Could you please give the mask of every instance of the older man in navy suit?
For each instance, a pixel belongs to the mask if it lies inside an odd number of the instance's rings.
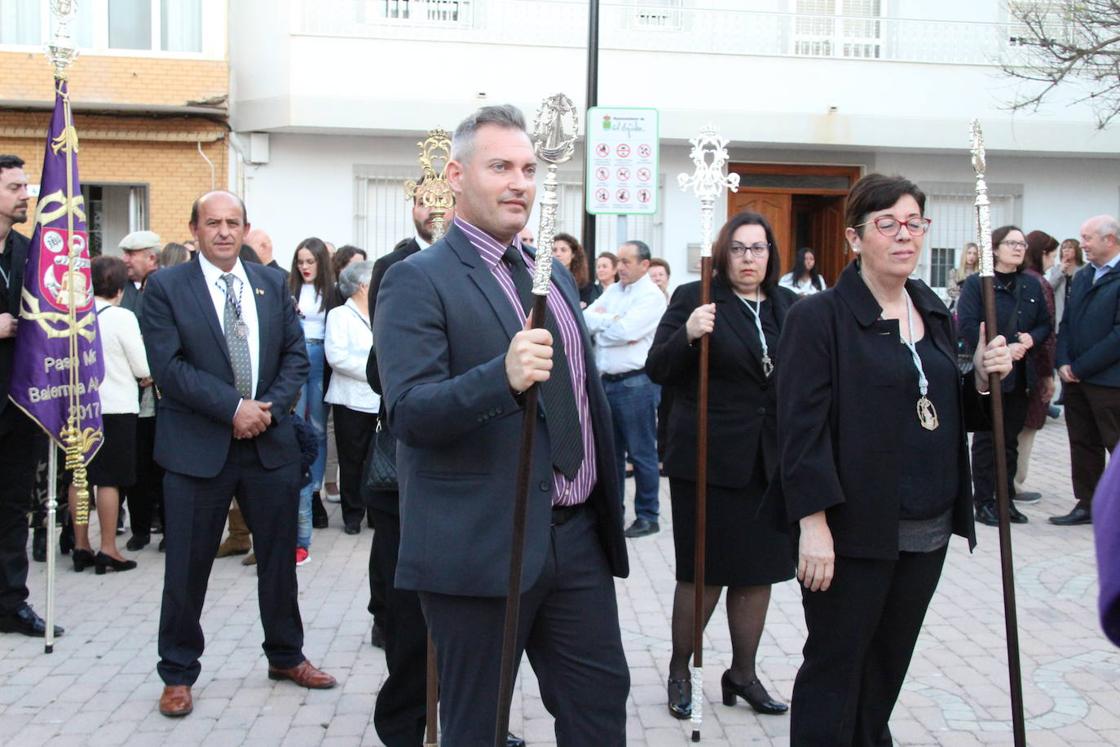
[[[390,428],[398,440],[401,535],[396,587],[417,590],[438,655],[443,745],[492,745],[498,696],[499,662],[511,548],[512,512],[522,428],[522,393],[532,385],[541,385],[542,416],[536,424],[525,545],[519,640],[537,675],[545,706],[554,716],[557,745],[624,746],[629,676],[621,644],[613,577],[628,574],[609,411],[579,310],[579,293],[570,274],[556,264],[548,301],[548,328],[526,330],[531,260],[517,236],[528,220],[535,194],[536,157],[519,110],[507,106],[483,108],[460,124],[454,136],[447,177],[456,196],[456,220],[443,240],[388,269],[380,290],[374,324],[375,344]]]
[[[199,675],[204,643],[200,619],[211,567],[220,541],[231,498],[235,495],[252,533],[258,562],[258,597],[265,638],[263,645],[272,679],[288,679],[308,688],[330,688],[335,678],[313,667],[302,654],[303,636],[294,563],[300,453],[288,413],[309,370],[302,332],[280,274],[259,265],[240,263],[239,253],[248,224],[243,202],[230,192],[210,192],[196,201],[189,225],[200,249],[198,261],[179,265],[151,276],[146,289],[143,328],[152,375],[161,393],[154,457],[166,471],[164,487],[166,511],[166,570],[159,631],[159,673],[165,684],[159,710],[166,716],[184,716],[193,709],[191,687]]]

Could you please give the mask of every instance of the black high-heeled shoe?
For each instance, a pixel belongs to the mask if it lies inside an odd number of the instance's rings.
[[[96,562],[94,555],[90,550],[75,548],[72,554],[73,567],[75,572],[82,572],[86,568],[95,566]]]
[[[116,572],[123,572],[137,568],[137,563],[132,560],[118,560],[103,552],[98,552],[94,559],[96,575],[104,575],[107,570],[112,570]]]
[[[667,685],[667,704],[670,715],[679,720],[688,720],[691,716],[691,690],[689,678],[679,679],[669,678]]]
[[[766,715],[776,715],[784,713],[788,710],[788,705],[775,700],[771,697],[757,677],[745,685],[740,685],[731,679],[730,670],[726,670],[722,676],[721,683],[724,706],[735,706],[738,697],[742,697],[756,712]]]

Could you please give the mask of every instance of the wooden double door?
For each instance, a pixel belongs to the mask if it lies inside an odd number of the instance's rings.
[[[849,259],[844,236],[844,210],[847,192],[860,175],[860,167],[766,164],[732,164],[730,171],[740,174],[741,184],[739,192],[728,192],[728,216],[747,210],[761,214],[772,224],[783,274],[791,270],[797,250],[806,246],[813,250],[819,271],[831,287]]]

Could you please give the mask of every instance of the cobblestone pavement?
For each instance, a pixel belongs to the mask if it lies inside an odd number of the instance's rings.
[[[52,655],[44,655],[41,640],[0,634],[0,743],[18,745],[379,745],[371,720],[374,698],[386,673],[383,652],[370,646],[366,572],[370,535],[344,536],[336,507],[331,505],[332,528],[315,531],[311,563],[298,569],[308,657],[341,680],[334,691],[308,691],[266,679],[253,571],[232,558],[215,563],[203,623],[208,642],[191,717],[169,721],[156,711],[161,685],[154,671],[163,562],[153,546],[134,554],[140,569],[121,575],[76,574],[61,562],[58,577],[58,621],[68,628]],[[1031,523],[1013,528],[1028,741],[1032,745],[1120,745],[1120,654],[1099,631],[1095,604],[1096,586],[1091,527],[1058,528],[1044,521],[1048,515],[1066,512],[1072,506],[1065,424],[1051,421],[1038,437],[1028,486],[1043,493],[1042,502],[1022,507]],[[897,745],[1011,745],[1009,697],[996,529],[979,526],[979,546],[973,555],[955,538],[892,724]],[[623,635],[633,683],[628,709],[629,745],[686,745],[690,727],[671,718],[664,706],[673,576],[667,481],[663,481],[662,532],[630,543],[632,576],[617,584]],[[787,745],[789,718],[757,716],[745,706],[726,707],[719,703],[719,677],[732,658],[722,604],[706,634],[704,745]],[[774,694],[788,700],[799,661],[804,632],[799,591],[792,581],[776,586],[759,657],[759,672]],[[523,665],[510,723],[534,747],[555,744],[552,723],[542,704],[531,669]],[[32,564],[32,605],[44,612],[45,564]]]

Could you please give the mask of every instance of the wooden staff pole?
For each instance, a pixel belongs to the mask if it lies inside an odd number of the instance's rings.
[[[1013,730],[1015,747],[1025,747],[1025,725],[1014,579],[1012,544],[1010,529],[1010,500],[1005,446],[1004,409],[1000,374],[990,372],[988,382],[990,398],[995,476],[1002,583]],[[980,251],[980,276],[985,319],[985,338],[980,344],[987,344],[999,334],[994,287],[994,262],[991,235],[990,205],[985,178],[986,162],[982,133],[978,121],[974,120],[971,125],[972,137],[972,158],[977,180],[976,193],[977,234]]]

